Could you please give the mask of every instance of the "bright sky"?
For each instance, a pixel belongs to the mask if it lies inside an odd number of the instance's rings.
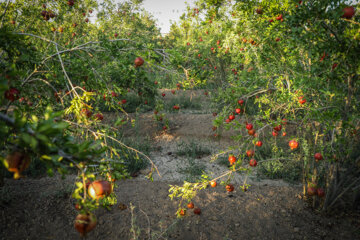
[[[192,7],[194,1],[196,0],[144,0],[143,5],[142,5],[146,10],[147,11],[153,15],[155,19],[158,19],[158,25],[161,29],[161,33],[168,33],[170,29],[171,23],[170,25],[170,20],[175,21],[177,21],[179,18],[184,12],[186,8],[186,6],[185,2],[189,3]]]

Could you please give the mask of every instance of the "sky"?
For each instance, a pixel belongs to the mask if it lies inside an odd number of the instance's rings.
[[[194,0],[144,0],[142,7],[144,7],[146,11],[147,11],[153,15],[155,19],[158,19],[158,22],[157,22],[162,34],[167,33],[170,31],[170,20],[175,21],[177,21],[179,18],[184,12],[186,8],[186,6],[185,2],[190,3],[188,4],[193,5],[192,3],[196,1]]]

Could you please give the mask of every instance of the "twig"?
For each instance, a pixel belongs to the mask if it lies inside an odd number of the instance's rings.
[[[56,46],[60,46],[58,43],[53,41],[40,36],[28,33],[15,33],[13,34],[21,35],[25,35],[30,36],[41,39],[42,40],[55,44]]]
[[[148,236],[149,240],[151,239],[151,226],[149,218],[147,214],[141,209],[139,210],[146,216],[148,224]]]
[[[49,86],[53,89],[55,93],[57,92],[56,88],[47,81],[45,79],[41,79],[37,78],[38,79],[32,79],[31,81],[27,81],[28,84],[29,83],[35,81],[39,81],[43,82]],[[61,101],[62,106],[64,107],[63,101],[62,98],[59,97]],[[23,86],[26,82],[23,82],[21,86]]]
[[[87,129],[89,131],[96,137],[99,135],[112,140],[116,142],[122,146],[135,152],[143,156],[148,160],[149,160],[152,166],[157,172],[160,178],[161,176],[161,175],[157,167],[151,159],[145,154],[140,151],[137,150],[121,142],[113,137],[107,135],[102,133],[96,132],[86,127],[76,123],[66,120],[64,120],[64,121],[74,125],[76,125],[83,128]]]
[[[74,86],[73,86],[71,81],[65,69],[61,56],[60,56],[57,44],[55,45],[58,55],[62,68],[63,71],[65,76],[66,76],[67,79],[72,89],[74,89]],[[79,96],[76,91],[74,91],[77,96],[79,97]]]
[[[349,185],[349,186],[342,191],[328,206],[327,208],[329,209],[331,206],[335,204],[338,199],[339,201],[339,198],[347,192],[356,182],[360,180],[360,178],[358,178],[350,184]]]

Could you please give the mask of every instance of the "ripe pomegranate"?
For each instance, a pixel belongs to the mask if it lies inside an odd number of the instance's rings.
[[[282,125],[279,125],[273,128],[275,131],[281,131],[282,127]]]
[[[5,98],[12,102],[19,99],[20,95],[20,91],[17,88],[11,87],[9,90],[5,91],[4,96],[5,94]]]
[[[298,143],[296,140],[291,140],[290,142],[289,140],[289,145],[292,150],[297,148],[299,144]]]
[[[84,114],[87,118],[90,118],[92,116],[92,112],[90,110],[86,109],[82,109],[81,111],[83,115]]]
[[[256,167],[257,163],[258,162],[254,159],[252,159],[249,161],[249,165],[252,167]]]
[[[73,6],[74,4],[74,0],[68,0],[67,4],[70,6]]]
[[[80,214],[76,217],[74,225],[75,229],[82,235],[80,236],[86,236],[87,233],[91,231],[96,227],[97,223],[97,221],[95,215],[94,215],[90,213],[86,214]]]
[[[165,97],[166,94],[164,93],[162,93],[162,97]]]
[[[313,196],[317,194],[317,189],[314,187],[309,187],[308,186],[307,191],[308,196]]]
[[[343,10],[343,14],[344,13],[341,17],[343,18],[350,19],[355,15],[355,8],[351,6],[347,6],[349,7],[345,7]]]
[[[238,99],[238,104],[243,105],[244,101],[245,100],[240,99],[239,101]]]
[[[257,141],[256,144],[256,146],[261,147],[263,143],[261,141]]]
[[[323,155],[322,157],[321,153],[315,153],[314,157],[316,160],[317,161],[322,160],[323,159]]]
[[[234,155],[230,155],[228,158],[228,160],[230,163],[230,165],[233,165],[236,161],[237,160],[235,156]]]
[[[246,125],[246,129],[251,130],[253,129],[253,125],[249,123],[247,124]]]
[[[179,213],[180,215],[181,216],[185,216],[186,212],[186,209],[181,209]]]
[[[122,104],[126,104],[127,100],[125,99],[123,99],[121,100]]]
[[[254,150],[250,149],[252,150],[247,150],[246,153],[247,156],[250,157],[254,156],[255,153]]]
[[[201,214],[201,209],[199,208],[195,208],[194,210],[194,214],[199,215]]]
[[[272,131],[272,135],[275,137],[278,136],[278,132],[276,131]]]
[[[229,115],[229,120],[231,121],[235,119],[235,116],[233,115]]]
[[[306,103],[306,99],[302,96],[301,95],[298,99],[298,101],[301,105],[302,104]]]
[[[256,135],[255,134],[255,130],[253,129],[249,130],[248,129],[248,134],[252,136]]]
[[[334,70],[338,65],[338,63],[334,63],[332,66],[332,70]]]
[[[14,172],[16,175],[13,176],[16,178],[21,176],[19,174],[26,169],[27,169],[30,164],[30,158],[26,153],[22,152],[15,151],[7,155],[7,156],[5,160],[7,164],[7,168],[9,172]]]
[[[134,62],[135,63],[135,67],[139,67],[143,65],[144,61],[141,57],[137,57]]]
[[[102,180],[98,180],[91,183],[88,188],[88,193],[90,197],[94,199],[98,199],[108,195],[111,194],[112,190],[112,186],[111,185],[108,181]]]
[[[102,121],[103,119],[103,115],[101,113],[97,113],[95,116],[95,119]]]
[[[193,202],[191,202],[187,204],[187,206],[189,209],[193,209],[194,207],[194,206]]]
[[[226,191],[231,192],[234,190],[234,186],[232,184],[228,184],[227,186],[226,184]]]
[[[281,20],[283,17],[281,13],[277,18],[276,16],[276,20]]]
[[[82,207],[78,204],[80,203],[76,203],[75,205],[75,209],[80,210],[81,208]]]
[[[174,94],[175,94],[175,90],[171,90],[171,93]]]
[[[241,109],[240,108],[236,108],[235,111],[238,115],[239,114],[241,113]]]
[[[211,181],[210,184],[211,187],[216,187],[217,186],[217,182],[215,181]]]
[[[286,136],[287,134],[288,133],[284,132],[283,131],[282,136]]]

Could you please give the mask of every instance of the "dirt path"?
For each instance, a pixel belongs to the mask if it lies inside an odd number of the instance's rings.
[[[305,202],[297,197],[301,189],[293,187],[261,186],[252,187],[246,193],[237,189],[231,194],[227,194],[222,187],[207,189],[203,190],[194,200],[195,205],[202,209],[202,213],[199,217],[188,210],[186,218],[178,219],[173,215],[176,210],[176,203],[169,200],[167,196],[168,185],[174,182],[158,182],[154,183],[138,179],[118,182],[116,193],[119,202],[126,205],[128,209],[122,210],[116,205],[109,211],[100,208],[96,213],[98,220],[98,226],[89,234],[88,239],[133,239],[130,230],[132,222],[140,239],[232,239],[346,239],[353,240],[360,236],[355,234],[356,228],[353,224],[345,219],[328,218],[318,215],[306,208]],[[73,220],[77,213],[65,187],[72,184],[73,177],[69,177],[65,181],[55,178],[45,178],[37,180],[24,179],[19,181],[7,180],[5,187],[9,201],[1,204],[1,239],[80,239],[73,227]],[[136,208],[132,211],[130,207],[131,203]]]
[[[118,204],[113,206],[111,210],[100,209],[96,211],[98,225],[89,235],[87,239],[183,239],[187,240],[254,239],[332,239],[350,240],[360,239],[360,220],[343,216],[333,217],[322,216],[309,209],[300,195],[302,190],[300,185],[290,185],[282,181],[260,180],[255,177],[248,178],[247,181],[251,186],[247,192],[240,191],[239,185],[244,179],[245,175],[237,174],[233,180],[235,191],[231,194],[227,193],[223,186],[202,190],[194,200],[195,206],[201,208],[202,212],[200,216],[194,215],[192,211],[188,211],[186,217],[178,220],[175,215],[178,203],[170,200],[168,196],[169,184],[182,184],[186,175],[179,170],[187,164],[187,157],[178,155],[179,145],[186,143],[197,144],[209,152],[196,158],[196,164],[200,164],[215,177],[226,170],[226,166],[211,161],[211,155],[232,145],[231,132],[223,132],[221,138],[214,138],[211,128],[213,118],[208,109],[202,113],[187,111],[167,115],[170,121],[171,130],[164,132],[153,119],[153,113],[139,114],[136,128],[123,127],[124,137],[146,136],[150,137],[153,151],[149,154],[159,169],[162,177],[154,176],[154,183],[145,179],[145,175],[149,169],[142,170],[137,178],[115,182],[118,186],[115,191],[118,198]],[[50,178],[13,180],[6,179],[4,187],[0,188],[0,206],[1,212],[0,239],[81,239],[72,224],[77,213],[74,207],[74,201],[71,197],[75,176],[70,176],[63,180],[58,177]],[[124,211],[119,208],[123,203],[128,207]],[[113,119],[110,113],[105,119]],[[206,102],[204,96],[199,101]],[[167,96],[171,101],[171,95]],[[200,90],[197,94],[202,95]],[[135,208],[131,209],[132,204]]]

